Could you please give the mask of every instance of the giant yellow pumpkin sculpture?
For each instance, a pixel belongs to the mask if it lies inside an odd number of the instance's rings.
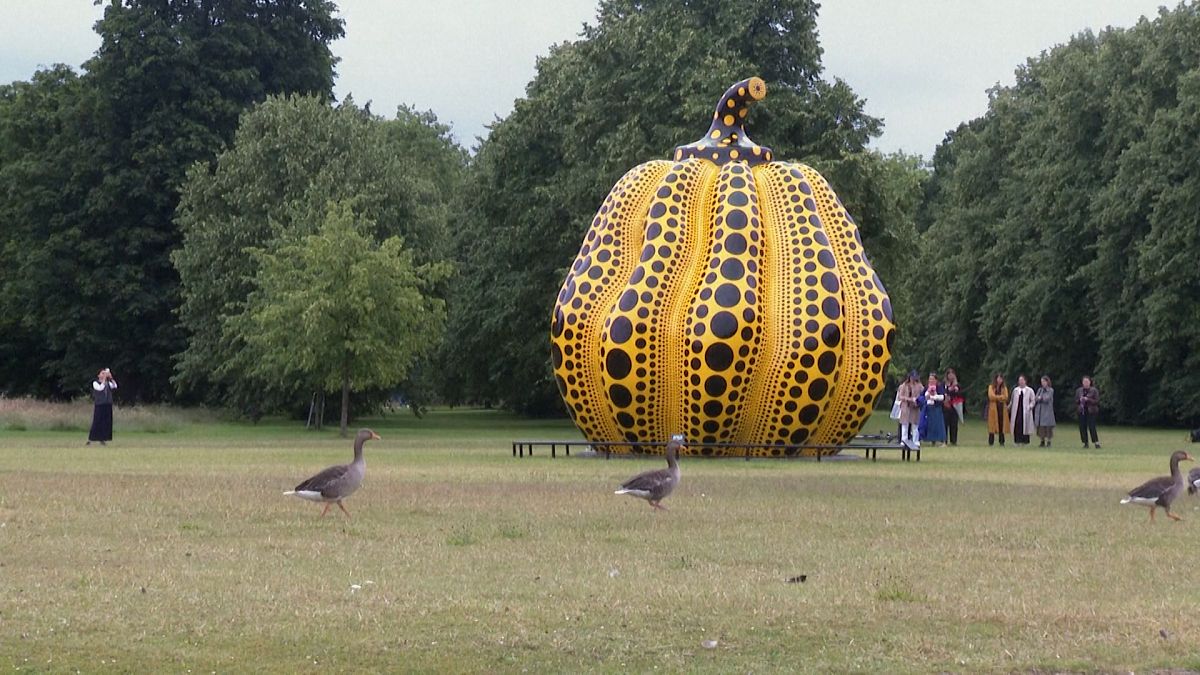
[[[889,297],[866,258],[856,226],[826,181],[808,165],[773,161],[771,149],[752,143],[742,128],[749,104],[767,94],[763,80],[754,77],[736,84],[721,98],[707,137],[676,149],[673,161],[650,161],[629,171],[613,188],[596,215],[559,294],[552,318],[552,356],[558,387],[578,428],[592,441],[661,441],[682,432],[692,444],[691,453],[775,455],[837,451],[813,446],[844,443],[859,432],[880,392],[894,332]]]

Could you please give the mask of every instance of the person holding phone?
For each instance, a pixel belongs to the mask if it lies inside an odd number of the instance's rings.
[[[112,392],[117,388],[117,383],[110,370],[106,368],[99,371],[97,378],[92,384],[92,391],[94,406],[93,419],[89,434],[87,445],[95,441],[103,445],[112,440],[113,424],[113,416],[112,412],[113,396]]]

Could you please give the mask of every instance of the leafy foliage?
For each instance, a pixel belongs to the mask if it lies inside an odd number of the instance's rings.
[[[1015,86],[993,90],[987,114],[953,131],[935,154],[926,210],[931,224],[923,234],[916,274],[906,277],[910,295],[921,298],[923,310],[906,327],[903,349],[911,361],[928,365],[957,364],[973,390],[982,392],[992,371],[1053,375],[1061,393],[1072,391],[1082,374],[1095,374],[1111,419],[1140,423],[1196,421],[1200,411],[1200,168],[1200,78],[1194,65],[1200,61],[1200,5],[1182,5],[1130,29],[1081,34],[1019,68]]]
[[[295,401],[297,393],[321,386],[339,388],[322,375],[321,379],[280,377],[278,363],[271,366],[272,377],[253,376],[256,357],[246,357],[247,333],[243,323],[235,330],[229,326],[252,310],[247,299],[259,286],[263,255],[253,253],[291,245],[314,233],[330,219],[329,205],[334,202],[371,242],[402,237],[417,268],[443,260],[449,247],[446,232],[454,186],[461,180],[462,151],[446,140],[447,130],[428,115],[402,111],[396,121],[384,121],[347,101],[335,108],[316,97],[271,98],[244,116],[232,147],[219,156],[214,166],[195,165],[187,178],[177,218],[184,241],[173,257],[182,281],[181,322],[190,335],[187,348],[179,357],[175,382],[182,393],[216,398],[253,413]],[[421,286],[436,298],[444,296],[444,273],[429,274]],[[390,386],[401,383],[395,367],[385,371],[396,378],[378,386]],[[314,375],[311,367],[298,364],[296,374]],[[398,353],[420,354],[420,350],[398,345]]]
[[[903,166],[864,151],[865,143],[880,131],[881,123],[863,112],[863,103],[844,82],[821,80],[815,21],[817,4],[808,0],[750,0],[734,3],[706,0],[688,2],[609,0],[601,3],[596,23],[585,27],[581,40],[557,46],[538,65],[537,74],[510,116],[495,124],[478,153],[472,174],[470,216],[457,233],[462,275],[451,308],[451,351],[443,356],[446,394],[451,398],[492,401],[529,413],[546,413],[560,409],[548,362],[548,318],[558,286],[586,228],[606,192],[622,173],[643,161],[667,156],[674,147],[694,140],[705,131],[715,101],[728,85],[755,73],[768,81],[769,96],[753,108],[748,126],[756,139],[774,148],[776,156],[839,167],[836,188],[863,225],[870,250],[873,235],[887,239],[905,228],[890,221],[908,205],[875,212],[866,211],[894,197],[868,191],[875,174]]]
[[[20,318],[6,320],[5,333],[12,336],[0,381],[11,391],[61,395],[77,391],[76,383],[104,364],[122,373],[122,393],[126,398],[154,399],[168,396],[172,356],[184,348],[184,334],[177,328],[178,280],[168,255],[180,242],[173,218],[186,168],[196,161],[208,161],[231,139],[241,111],[272,93],[303,92],[330,99],[335,61],[327,45],[343,33],[333,2],[313,0],[298,3],[279,0],[107,0],[103,18],[96,25],[102,44],[79,77],[62,66],[36,75],[31,83],[10,85],[0,95],[1,170],[7,177],[0,212],[16,217],[0,236],[0,246],[14,254],[0,273],[0,313]],[[30,372],[27,363],[40,363],[40,371]]]
[[[245,344],[246,348],[218,368],[224,374],[237,379],[257,381],[285,390],[295,381],[315,381],[318,388],[342,391],[341,432],[345,434],[349,418],[349,394],[353,388],[388,387],[404,379],[416,358],[435,347],[444,327],[444,300],[426,296],[430,284],[449,275],[447,263],[414,264],[412,251],[404,249],[401,237],[391,236],[377,246],[370,234],[371,223],[356,224],[353,210],[346,204],[332,204],[318,231],[272,250],[251,249],[257,268],[244,312],[228,319],[222,327],[227,341]]]

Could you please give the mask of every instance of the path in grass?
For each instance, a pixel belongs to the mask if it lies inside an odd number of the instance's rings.
[[[1189,498],[1178,509],[1185,522],[1148,524],[1145,510],[1116,505],[1126,489],[1165,471],[1169,452],[1186,446],[1181,431],[1103,429],[1104,450],[1080,450],[1065,426],[1054,450],[986,448],[978,422],[967,424],[963,447],[925,450],[922,462],[682,460],[684,479],[664,514],[611,492],[620,481],[660,460],[511,458],[511,439],[575,436],[563,421],[530,422],[482,411],[437,411],[420,421],[406,414],[368,422],[385,440],[367,444],[368,479],[347,505],[355,517],[317,517],[321,507],[279,494],[319,468],[350,459],[350,443],[332,432],[308,433],[291,425],[196,424],[168,433],[122,433],[118,412],[116,444],[85,448],[78,433],[0,431],[0,668],[43,671],[399,671],[812,671],[1109,670],[1200,667],[1200,629],[1192,580],[1200,523],[1200,499]]]

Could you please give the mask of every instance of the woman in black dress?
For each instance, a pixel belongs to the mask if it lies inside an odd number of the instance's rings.
[[[117,389],[117,384],[109,369],[105,368],[99,372],[96,380],[92,383],[94,407],[93,421],[89,432],[88,445],[95,441],[103,445],[112,440],[113,420],[112,412],[113,390]]]

